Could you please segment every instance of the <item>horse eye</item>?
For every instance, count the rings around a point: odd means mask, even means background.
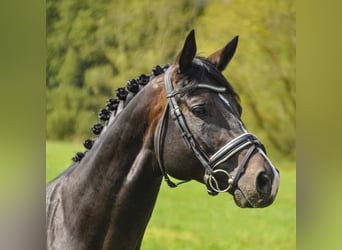
[[[206,115],[206,110],[204,106],[202,105],[198,105],[200,106],[195,106],[191,109],[192,113],[198,116],[202,116]]]

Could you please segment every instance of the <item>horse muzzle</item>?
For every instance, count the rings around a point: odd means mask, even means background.
[[[271,163],[263,150],[252,145],[251,147],[240,152],[242,160],[238,164],[234,171],[230,172],[227,171],[225,165],[227,164],[222,164],[213,170],[211,173],[207,172],[204,177],[204,182],[210,195],[215,195],[219,193],[227,192],[233,195],[236,205],[240,207],[250,207],[257,208],[266,207],[272,204],[277,194],[280,179],[279,172]]]

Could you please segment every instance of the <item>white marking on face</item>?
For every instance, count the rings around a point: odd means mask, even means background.
[[[274,176],[274,178],[272,184],[271,196],[274,197],[277,193],[280,181],[280,176],[276,169],[271,162],[262,149],[258,148],[259,153],[262,155],[265,160],[270,166],[273,172]],[[223,95],[219,93],[219,97],[233,112],[233,109],[230,103]],[[245,133],[248,133],[247,129],[245,128],[240,119],[238,119],[238,121],[240,125],[241,130]]]
[[[273,198],[277,194],[278,186],[279,188],[280,178],[279,174],[269,159],[265,154],[263,150],[259,148],[258,149],[259,152],[271,167],[274,175],[274,178],[272,184],[272,188],[271,195]]]
[[[229,101],[225,98],[224,97],[223,95],[219,93],[219,95],[218,93],[220,99],[233,111],[234,110],[231,105]],[[245,128],[240,119],[238,119],[238,121],[240,125],[241,130],[245,133],[248,133],[247,129]]]

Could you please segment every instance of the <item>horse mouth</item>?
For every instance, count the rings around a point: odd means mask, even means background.
[[[237,189],[234,191],[234,195],[233,195],[235,203],[236,203],[236,205],[242,208],[252,208],[254,207],[246,198],[241,190]]]
[[[241,207],[242,208],[263,208],[268,206],[272,204],[274,200],[274,197],[270,196],[271,197],[264,197],[256,195],[257,196],[247,196],[244,192],[239,189],[236,189],[233,194],[234,200],[237,206]]]

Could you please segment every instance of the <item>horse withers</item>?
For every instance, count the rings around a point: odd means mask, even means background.
[[[150,75],[142,75],[128,82],[127,89],[121,88],[117,90],[117,99],[109,99],[106,108],[100,111],[99,118],[104,122],[94,125],[92,130],[99,138],[85,141],[86,152],[77,154],[74,158],[75,163],[48,184],[46,198],[47,210],[47,249],[139,249],[157,197],[161,183],[163,178],[173,188],[192,179],[204,184],[209,194],[230,193],[234,198],[236,204],[241,207],[265,207],[272,204],[276,196],[279,184],[279,173],[267,157],[265,148],[255,135],[248,133],[241,119],[242,110],[237,94],[221,72],[225,69],[235,52],[239,37],[233,38],[226,46],[206,58],[196,57],[196,45],[194,31],[190,31],[181,51],[172,64],[154,68]],[[171,180],[169,176],[181,180],[177,183]]]

